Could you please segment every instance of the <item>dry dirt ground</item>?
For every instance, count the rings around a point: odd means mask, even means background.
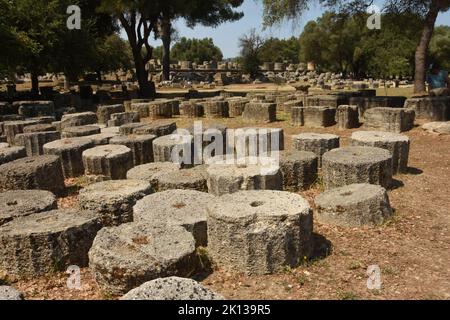
[[[419,126],[406,134],[411,138],[411,146],[409,163],[410,167],[409,173],[396,176],[397,188],[388,192],[395,212],[394,217],[382,226],[374,228],[348,229],[315,223],[314,230],[317,247],[316,258],[295,269],[286,269],[283,274],[252,277],[217,270],[201,279],[203,284],[230,299],[429,299],[450,299],[450,136],[438,136],[424,132]],[[110,299],[115,298],[103,295],[87,269],[82,270],[82,290],[69,290],[66,285],[66,274],[62,273],[23,281],[12,281],[12,285],[24,292],[26,299]],[[287,115],[279,114],[279,121],[266,126],[284,128],[286,137],[286,147],[290,148],[290,135],[305,132],[323,132],[339,134],[342,138],[342,145],[346,145],[348,138],[353,130],[338,130],[334,127],[325,129],[309,129],[290,126]],[[367,290],[367,268],[371,265],[377,265],[381,268],[382,290]],[[251,125],[240,120],[224,119],[213,121],[206,121],[202,118],[204,125],[211,123],[222,123],[231,128]],[[318,182],[315,187],[301,194],[309,200],[312,206],[314,197],[321,191],[321,186]],[[75,196],[60,199],[60,206],[73,206]],[[177,119],[178,127],[187,127],[192,121]],[[83,184],[82,180],[69,182],[75,184]]]

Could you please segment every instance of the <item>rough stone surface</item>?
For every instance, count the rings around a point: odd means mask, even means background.
[[[25,147],[3,147],[5,148],[0,148],[0,165],[22,158],[23,158],[27,156]]]
[[[11,301],[18,300],[24,300],[23,294],[12,287],[8,286],[0,286],[0,301],[4,301],[11,300]],[[203,299],[206,300],[208,299]]]
[[[107,124],[109,128],[110,127],[120,126],[131,123],[139,123],[140,121],[140,116],[138,112],[119,112],[121,113],[116,113],[111,115],[109,120]]]
[[[204,114],[206,118],[228,118],[229,116],[228,102],[226,101],[209,101],[204,103]]]
[[[414,126],[415,114],[414,110],[410,109],[382,108],[375,108],[365,111],[365,128],[383,131],[394,132],[398,133],[411,130]]]
[[[18,101],[13,103],[13,109],[17,109],[17,114],[27,117],[50,116],[54,114],[54,103],[51,101]]]
[[[65,271],[68,266],[73,265],[85,268],[88,264],[88,251],[97,232],[101,227],[100,219],[92,212],[81,212],[77,210],[55,210],[46,212],[37,213],[15,219],[10,222],[0,226],[0,268],[8,274],[18,277],[27,277],[38,276],[57,271]]]
[[[330,134],[306,133],[301,134],[292,136],[293,145],[294,149],[301,151],[307,151],[315,153],[318,157],[318,164],[320,168],[322,165],[322,158],[323,154],[333,149],[339,148],[340,144],[340,137],[336,135]]]
[[[433,122],[427,123],[422,126],[422,129],[427,131],[431,133],[446,135],[450,134],[450,121],[446,121],[448,122]]]
[[[47,124],[43,123],[45,124],[40,124],[32,125],[24,127],[23,132],[24,133],[44,132],[53,131],[58,131],[56,126],[52,124]]]
[[[193,300],[198,301],[207,300],[225,300],[222,296],[206,288],[199,283],[191,279],[176,277],[169,277],[167,278],[161,278],[150,281],[132,290],[122,297],[121,300]]]
[[[337,108],[336,115],[336,121],[339,129],[347,129],[358,128],[360,124],[359,121],[359,116],[358,107],[356,106],[346,105],[342,105]]]
[[[198,118],[203,116],[204,112],[203,105],[200,104],[193,101],[185,101],[180,104],[180,116],[183,118]]]
[[[134,221],[138,222],[157,223],[163,222],[171,225],[182,226],[193,235],[196,242],[196,246],[207,246],[207,207],[214,202],[217,198],[210,194],[193,190],[187,190],[175,189],[156,193],[145,197],[137,202],[133,210],[134,216]]]
[[[347,97],[339,95],[315,95],[313,96],[307,96],[306,98],[306,102],[305,106],[308,107],[316,106],[337,108],[338,106],[348,104],[349,101]]]
[[[120,295],[148,281],[163,277],[174,276],[188,276],[196,269],[195,248],[195,241],[191,234],[180,226],[159,225],[133,222],[121,225],[117,227],[104,228],[99,231],[89,252],[89,266],[92,271],[96,281],[103,291],[115,295]]]
[[[110,119],[112,114],[115,114],[125,112],[125,110],[124,106],[120,104],[115,104],[117,105],[106,105],[98,106],[97,110],[97,114],[98,122],[101,124],[107,124]]]
[[[303,112],[303,125],[309,127],[318,128],[327,127],[335,125],[336,108],[332,107],[322,106],[312,106],[308,107],[304,107],[301,109]],[[296,122],[301,123],[298,119]]]
[[[315,201],[316,205],[316,217],[320,223],[329,224],[345,227],[358,227],[366,225],[373,226],[382,224],[385,220],[391,216],[393,212],[385,189],[379,186],[370,184],[354,184],[327,191],[317,196]]]
[[[284,130],[279,128],[267,128],[245,127],[234,130],[234,151],[238,157],[249,156],[263,156],[272,155],[272,153],[284,150]],[[227,150],[227,154],[234,153]]]
[[[252,275],[271,274],[281,272],[287,267],[295,267],[311,255],[312,245],[313,216],[312,211],[307,201],[297,194],[279,191],[269,191],[245,191],[220,197],[215,203],[208,207],[208,252],[218,266],[230,271]]]
[[[193,141],[193,136],[189,135],[172,134],[164,136],[158,138],[153,141],[153,145],[154,159],[155,162],[171,162],[180,164],[184,167],[188,167],[192,166],[194,162]]]
[[[299,100],[292,100],[294,101],[289,101],[282,103],[283,109],[282,111],[287,114],[291,114],[292,110],[292,108],[297,107],[303,107],[303,101]]]
[[[25,127],[33,125],[38,124],[38,121],[34,120],[20,120],[18,121],[8,121],[3,123],[3,130],[5,137],[6,135],[6,140],[11,146],[14,145],[15,140],[15,136],[22,133]]]
[[[280,168],[273,159],[260,157],[247,157],[233,161],[233,165],[222,161],[217,161],[210,164],[207,170],[208,176],[207,184],[209,193],[219,196],[244,190],[282,190],[282,177]]]
[[[62,138],[71,138],[87,136],[88,136],[101,133],[100,127],[96,126],[78,126],[74,127],[67,127],[63,129],[62,134],[61,133]]]
[[[227,132],[228,128],[226,126],[218,124],[211,124],[204,127],[198,128],[194,126],[189,127],[186,134],[192,135],[196,144],[194,146],[194,156],[195,164],[205,163],[208,159],[217,155],[222,155],[226,153],[227,141]],[[222,143],[221,143],[219,139],[222,139]]]
[[[86,136],[84,137],[87,139],[91,140],[94,146],[106,145],[109,144],[111,139],[120,135],[118,133],[114,133],[102,132],[102,133]]]
[[[325,153],[322,158],[322,169],[324,184],[326,189],[330,189],[357,183],[367,183],[380,185],[385,188],[390,188],[392,181],[392,157],[389,151],[381,148],[353,146],[353,147],[338,148]]]
[[[192,168],[179,170],[175,175],[173,172],[157,174],[155,177],[157,181],[157,190],[162,191],[174,189],[184,189],[195,190],[204,192],[208,192],[207,183],[207,165],[200,165]]]
[[[154,135],[131,135],[127,136],[117,136],[110,139],[110,144],[124,145],[129,148],[132,152],[133,162],[134,166],[148,163],[153,161],[153,142],[157,137]]]
[[[15,145],[25,147],[26,152],[27,156],[32,156],[43,155],[44,151],[43,146],[48,143],[57,140],[61,139],[61,134],[56,131],[49,131],[47,132],[36,132],[19,134],[15,136]]]
[[[364,120],[366,111],[373,108],[403,108],[406,98],[401,96],[384,97],[378,96],[372,97],[351,97],[349,100],[349,104],[358,106],[360,120]]]
[[[276,121],[276,103],[267,103],[251,102],[246,105],[241,118],[245,121],[254,122],[268,123]]]
[[[98,121],[97,116],[95,113],[91,112],[82,112],[84,113],[79,113],[67,114],[63,115],[61,119],[61,128],[64,129],[68,127],[84,126],[85,125],[96,124]]]
[[[126,123],[128,124],[121,125],[119,129],[119,133],[122,135],[128,135],[133,134],[135,130],[141,127],[145,126],[145,124],[143,123]]]
[[[57,208],[56,197],[51,192],[42,190],[16,190],[12,191],[8,191],[0,194],[0,207],[2,208],[0,212],[0,226],[16,218],[29,215],[35,213],[43,212],[53,210]]]
[[[142,180],[150,182],[154,190],[158,190],[158,176],[166,174],[170,174],[175,175],[180,171],[180,165],[170,162],[157,162],[155,163],[150,163],[138,166],[133,168],[127,172],[127,179],[133,179]]]
[[[139,199],[153,192],[153,188],[151,187],[150,183],[142,180],[133,180],[117,180],[100,182],[88,186],[81,190],[78,197],[78,203],[80,208],[84,210],[91,210],[97,212],[102,219],[103,226],[115,226],[133,221],[133,207]]]
[[[148,117],[153,120],[160,119],[168,118],[172,118],[173,114],[173,106],[171,101],[165,100],[161,100],[163,101],[154,101],[148,104]]]
[[[355,146],[363,146],[376,147],[388,150],[392,154],[393,172],[394,174],[399,173],[407,173],[408,169],[408,162],[410,146],[410,140],[407,136],[395,133],[375,131],[359,131],[352,134],[350,141],[350,145]]]
[[[238,117],[242,116],[243,113],[245,109],[246,104],[250,102],[249,101],[248,99],[230,99],[228,100],[229,110],[229,117],[235,118]]]
[[[150,134],[159,137],[172,134],[173,133],[177,130],[176,122],[169,120],[158,120],[153,122],[137,128],[133,130],[133,134],[144,135]]]
[[[62,171],[61,162],[59,156],[48,155],[42,156],[28,157],[9,162],[0,166],[0,189],[5,190],[23,190],[38,189],[50,191],[58,195],[63,194],[65,190],[64,179]]]
[[[415,111],[415,114],[418,119],[426,119],[434,121],[446,121],[450,120],[450,97],[425,97],[421,98],[410,98],[405,101],[404,107]]]
[[[280,166],[283,182],[283,190],[294,192],[296,192],[309,189],[317,180],[318,166],[318,156],[312,152],[295,150],[293,151],[286,151],[281,154],[280,162]]]
[[[97,176],[99,180],[114,180],[125,179],[127,171],[133,167],[133,159],[131,150],[127,147],[122,145],[116,145],[108,144],[110,145],[100,146],[85,150],[82,154],[83,163],[85,170],[85,174],[88,175]]]

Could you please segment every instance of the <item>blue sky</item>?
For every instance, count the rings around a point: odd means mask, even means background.
[[[176,22],[175,26],[179,32],[179,37],[198,38],[204,38],[206,37],[213,38],[215,44],[220,47],[225,58],[231,58],[239,55],[238,38],[249,30],[254,28],[266,36],[271,36],[281,38],[288,38],[292,36],[299,36],[307,22],[321,16],[324,10],[321,6],[316,3],[303,15],[298,23],[287,22],[279,26],[266,30],[262,33],[262,14],[263,10],[262,1],[256,0],[245,0],[240,9],[245,15],[242,19],[236,22],[223,24],[216,28],[209,28],[198,26],[193,29],[187,28],[182,20]],[[437,25],[450,25],[450,12],[439,14]],[[157,40],[153,45],[162,45]]]

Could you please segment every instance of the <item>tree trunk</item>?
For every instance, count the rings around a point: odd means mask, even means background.
[[[163,52],[162,61],[163,71],[162,75],[163,81],[169,81],[170,79],[170,55],[171,33],[171,23],[170,18],[166,17],[164,17],[161,26],[161,39],[163,43]]]
[[[130,46],[131,47],[136,71],[136,76],[138,81],[139,89],[139,94],[140,98],[148,98],[152,99],[156,96],[156,92],[154,83],[149,81],[148,76],[148,72],[146,69],[146,61],[141,52],[142,46],[138,44],[138,40],[136,34],[136,22],[134,18],[131,25],[126,18],[122,14],[119,18],[120,21],[127,34]],[[148,57],[152,55],[147,53]],[[150,35],[148,33],[147,37]],[[133,14],[136,16],[136,13]]]
[[[425,83],[426,67],[428,52],[429,45],[432,37],[435,25],[436,20],[440,10],[441,9],[436,0],[433,0],[431,4],[430,8],[426,16],[425,22],[421,38],[418,45],[416,49],[415,58],[415,68],[414,89],[414,93],[418,94],[426,91]]]
[[[36,97],[39,96],[39,83],[38,74],[34,72],[32,72],[31,75],[31,81],[32,87],[31,92],[32,96]]]

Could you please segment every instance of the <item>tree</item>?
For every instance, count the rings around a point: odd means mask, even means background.
[[[193,27],[198,24],[215,27],[224,22],[240,20],[244,13],[235,11],[243,2],[243,0],[187,0],[183,1],[177,0],[165,0],[161,2],[161,14],[158,21],[158,37],[163,41],[162,52],[163,80],[169,80],[170,72],[170,48],[172,40],[172,25],[173,21],[180,18],[184,19],[189,27]]]
[[[257,33],[255,29],[251,29],[247,35],[243,35],[239,40],[239,45],[241,52],[240,61],[244,72],[250,74],[250,78],[254,78],[258,75],[261,62],[259,58],[260,51],[264,43],[264,39],[259,35]]]
[[[289,38],[291,39],[286,39],[270,38],[265,41],[261,48],[259,55],[259,59],[264,62],[279,62],[288,61],[292,63],[299,63],[299,58],[300,44],[298,39],[294,37]]]
[[[172,57],[176,60],[181,61],[191,61],[200,64],[205,61],[209,61],[214,60],[219,61],[223,59],[223,55],[220,49],[216,46],[211,38],[197,39],[188,39],[184,37],[171,48],[172,53]]]
[[[450,70],[450,26],[438,26],[435,30],[433,37],[430,44],[430,56],[433,61],[438,61],[446,70]]]
[[[414,93],[420,93],[425,91],[425,80],[427,56],[430,42],[432,37],[436,20],[439,13],[446,11],[450,8],[450,0],[427,0],[423,1],[415,0],[385,0],[384,5],[386,12],[401,13],[416,13],[423,17],[423,21],[421,35],[415,50],[415,72]],[[264,15],[265,25],[272,25],[286,19],[295,19],[308,9],[308,6],[314,1],[308,0],[264,0]],[[339,11],[365,11],[368,6],[374,2],[371,0],[352,0],[348,1],[340,0],[320,0],[319,2],[325,6],[339,7]]]

